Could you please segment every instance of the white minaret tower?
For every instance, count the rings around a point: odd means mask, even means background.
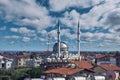
[[[80,48],[80,31],[79,20],[78,23],[77,36],[78,46],[78,50],[79,60],[81,61]]]
[[[58,28],[58,32],[57,30],[58,38],[58,57],[60,57],[60,30],[59,19],[58,22],[58,26],[57,24]]]

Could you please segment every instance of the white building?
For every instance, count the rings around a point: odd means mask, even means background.
[[[0,55],[0,68],[2,68],[6,69],[11,68],[12,64],[12,59],[7,58]]]
[[[11,68],[12,66],[12,60],[5,60],[5,61],[4,65],[5,64],[4,68],[7,69]]]
[[[39,67],[42,62],[42,58],[41,57],[37,57],[37,58],[32,60],[32,66],[35,67]]]

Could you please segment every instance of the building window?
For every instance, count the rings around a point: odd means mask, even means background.
[[[21,63],[18,64],[21,65]]]
[[[3,62],[2,67],[2,68],[6,66],[5,65]]]
[[[21,61],[21,59],[17,59],[20,61]]]

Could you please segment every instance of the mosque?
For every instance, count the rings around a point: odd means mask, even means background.
[[[78,49],[78,53],[76,54],[69,53],[69,48],[67,44],[60,39],[60,28],[59,23],[58,21],[58,25],[57,36],[57,41],[54,45],[53,48],[53,52],[52,53],[47,59],[48,62],[53,62],[58,61],[58,62],[64,59],[64,61],[70,61],[77,60],[81,60],[80,49],[80,31],[79,22],[78,25],[77,34],[77,38],[78,44],[77,42],[78,46],[77,45]]]
[[[97,66],[96,67],[96,62],[93,58],[93,63],[91,63],[88,61],[83,60],[85,59],[85,58],[81,56],[80,51],[80,33],[79,22],[78,24],[77,35],[78,53],[76,54],[69,53],[69,48],[67,44],[60,39],[60,27],[58,23],[58,32],[57,30],[58,38],[57,43],[55,43],[53,47],[53,51],[51,55],[46,58],[47,59],[46,62],[40,65],[41,68],[45,68],[44,69],[43,75],[46,75],[42,77],[41,76],[42,80],[116,80],[114,76],[115,76],[114,72],[112,71],[113,69],[113,67],[111,68],[112,65],[110,63],[110,67],[108,64],[103,64],[107,66],[103,66],[102,68],[102,64]],[[106,67],[110,69],[110,71],[107,69],[104,68]],[[95,73],[98,73],[96,76]],[[115,70],[116,72],[116,68],[115,66]],[[109,78],[107,77],[110,76]],[[119,68],[118,69],[119,71]],[[104,74],[106,75],[103,75]]]

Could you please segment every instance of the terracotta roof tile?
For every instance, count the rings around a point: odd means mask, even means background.
[[[107,71],[112,70],[116,71],[120,71],[120,67],[110,64],[99,64],[101,65],[97,65],[99,66],[105,70]]]
[[[46,73],[51,73],[60,74],[71,75],[80,71],[84,70],[85,69],[73,68],[68,68],[62,67],[64,68],[57,68],[45,71],[43,72]]]
[[[73,61],[70,63],[76,64],[79,68],[84,69],[90,69],[94,67],[87,61]]]

